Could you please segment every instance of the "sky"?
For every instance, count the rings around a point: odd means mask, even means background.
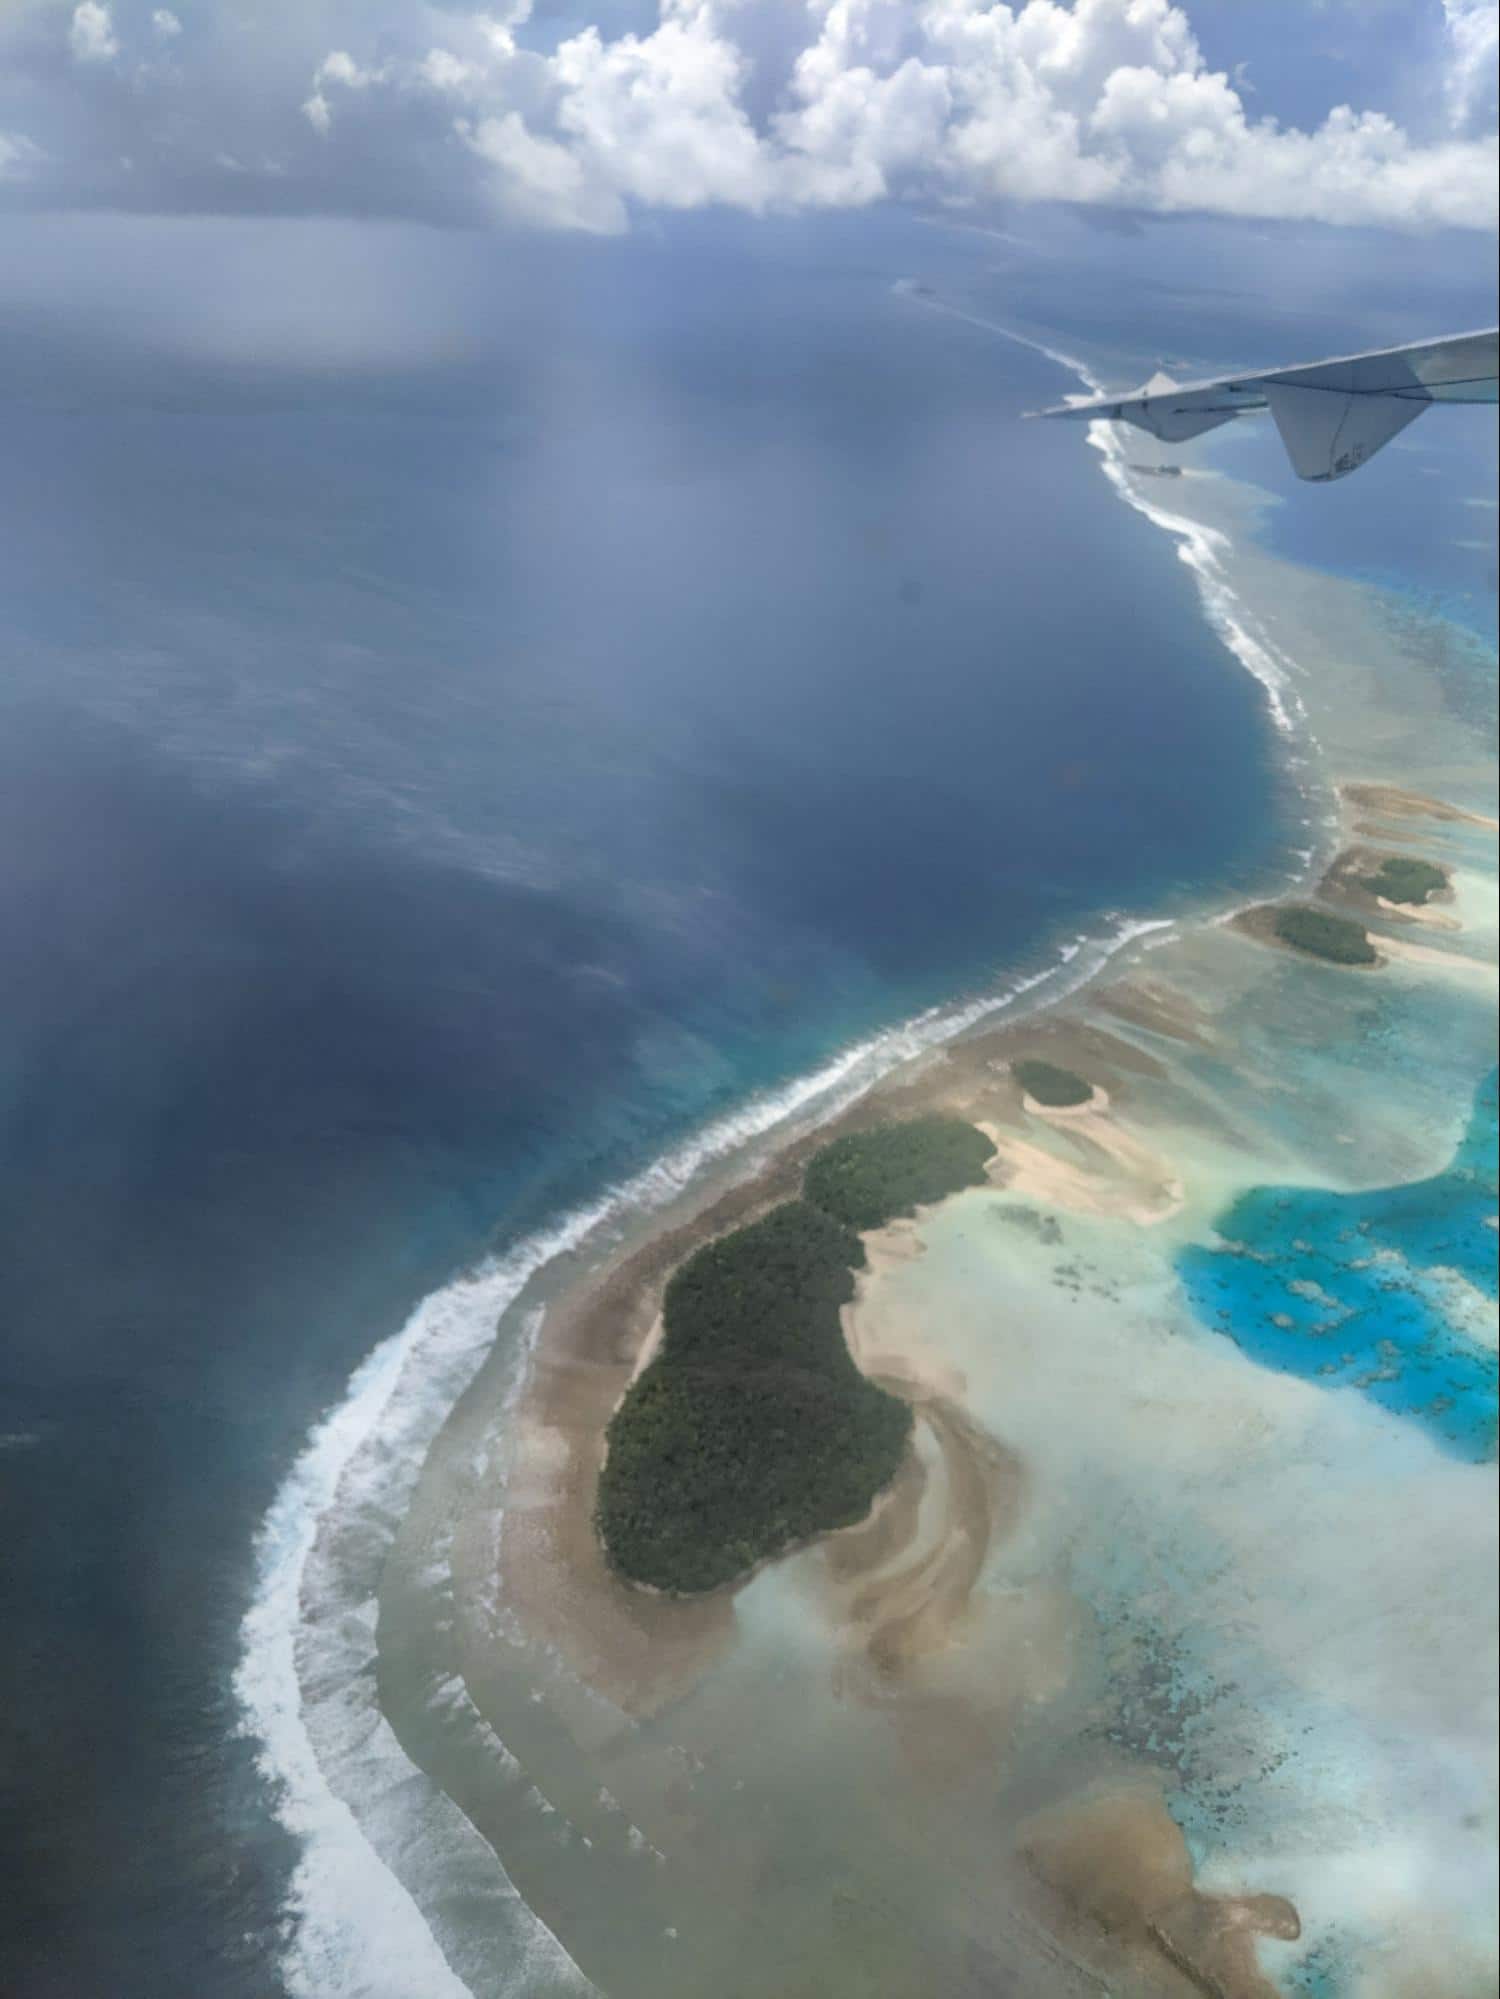
[[[892,199],[963,212],[1049,199],[1099,209],[1493,233],[1496,225],[1496,0],[1032,0],[530,0],[470,8],[388,0],[0,0],[0,209],[368,217],[515,229],[625,233],[661,210],[728,208],[755,214],[862,207]]]

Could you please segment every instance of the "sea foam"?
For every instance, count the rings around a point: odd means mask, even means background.
[[[632,1218],[670,1203],[708,1165],[737,1154],[743,1171],[752,1171],[771,1137],[792,1121],[825,1122],[896,1067],[997,1013],[1059,999],[1091,979],[1124,949],[1175,928],[1170,919],[1119,919],[1105,936],[1077,935],[1059,950],[1058,961],[961,1005],[937,1006],[842,1051],[820,1068],[709,1124],[622,1185],[428,1297],[355,1371],[343,1400],[317,1425],[258,1532],[255,1596],[241,1626],[242,1654],[235,1681],[244,1732],[259,1742],[259,1768],[276,1789],[278,1815],[301,1849],[287,1899],[288,1937],[280,1972],[296,1999],[466,1998],[473,1992],[454,1965],[465,1953],[461,1934],[437,1936],[428,1920],[435,1905],[464,1904],[466,1930],[483,1930],[492,1955],[501,1944],[514,1971],[505,1988],[519,1995],[592,1990],[556,1938],[520,1898],[494,1851],[450,1798],[412,1764],[380,1711],[375,1681],[375,1595],[381,1568],[436,1432],[489,1353],[500,1318],[542,1267],[589,1241],[604,1245]]]
[[[1165,508],[1148,497],[1130,477],[1128,461],[1115,424],[1099,420],[1088,424],[1088,442],[1103,457],[1105,474],[1127,504],[1177,541],[1179,557],[1194,575],[1203,608],[1212,628],[1228,649],[1262,686],[1274,723],[1287,736],[1305,732],[1308,718],[1292,683],[1293,663],[1233,590],[1225,572],[1224,559],[1233,544],[1223,532]],[[1075,375],[1092,398],[1109,392],[1082,359],[901,281],[896,290],[918,304],[980,328],[1040,354]]]
[[[260,1742],[259,1768],[276,1787],[280,1819],[302,1846],[288,1898],[289,1939],[280,1969],[296,1998],[472,1999],[452,1960],[465,1954],[459,1937],[438,1940],[423,1911],[482,1898],[491,1949],[503,1937],[515,1972],[504,1988],[519,1995],[592,1990],[556,1938],[521,1899],[493,1850],[455,1804],[410,1762],[379,1710],[375,1684],[374,1588],[435,1433],[488,1354],[501,1316],[543,1266],[589,1241],[604,1245],[634,1216],[666,1206],[708,1165],[738,1155],[741,1171],[752,1171],[771,1137],[793,1121],[826,1122],[892,1070],[996,1013],[1050,1004],[1079,988],[1134,941],[1154,949],[1175,924],[1117,916],[1105,937],[1076,936],[1061,946],[1054,963],[959,1005],[937,1006],[843,1050],[821,1067],[707,1125],[625,1183],[433,1295],[355,1371],[344,1399],[318,1426],[278,1494],[258,1536],[256,1594],[242,1625],[242,1659],[235,1679],[246,1731]],[[1097,423],[1088,432],[1120,497],[1178,542],[1214,631],[1263,687],[1276,725],[1290,735],[1304,720],[1285,657],[1235,596],[1224,572],[1227,536],[1149,501],[1132,482],[1112,425]],[[1074,373],[1092,395],[1104,391],[1080,360],[944,301],[900,287],[915,300],[1033,349]],[[486,1754],[509,1754],[491,1734]]]

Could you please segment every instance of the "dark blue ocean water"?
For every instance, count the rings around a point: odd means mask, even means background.
[[[0,460],[6,670],[0,736],[0,1190],[7,1305],[0,1425],[8,1555],[0,1607],[6,1905],[0,1986],[27,1999],[264,1999],[291,1854],[234,1729],[229,1687],[256,1526],[306,1433],[363,1355],[456,1266],[640,1166],[691,1125],[919,1006],[1047,964],[1074,933],[1265,882],[1302,835],[1257,688],[1211,638],[1172,546],[1115,499],[1081,439],[1014,418],[1072,385],[1046,360],[898,297],[898,277],[957,287],[973,274],[973,241],[881,216],[810,225],[702,222],[584,246],[306,223],[283,270],[254,225],[80,221],[72,255],[123,308],[117,322],[67,293],[0,311],[8,447]],[[201,267],[232,268],[249,272],[229,313]]]
[[[1353,1194],[1284,1187],[1257,1188],[1242,1196],[1218,1221],[1219,1247],[1191,1246],[1178,1264],[1189,1300],[1205,1323],[1224,1332],[1258,1363],[1336,1388],[1352,1386],[1385,1409],[1422,1426],[1447,1452],[1474,1463],[1496,1455],[1497,1356],[1453,1322],[1450,1271],[1490,1299],[1496,1297],[1497,1073],[1492,1071],[1478,1094],[1464,1137],[1448,1170],[1424,1181]]]
[[[1108,383],[1125,387],[1163,366],[1180,380],[1400,344],[1495,323],[1495,274],[1473,245],[1443,232],[1411,236],[1322,228],[1289,231],[1227,228],[1217,220],[1182,218],[1165,227],[1135,220],[1033,212],[1015,219],[1011,241],[997,242],[974,281],[976,294],[1014,323],[1035,311],[1062,348],[1083,353]],[[1410,625],[1428,652],[1440,646],[1458,699],[1472,680],[1488,714],[1497,626],[1497,421],[1494,406],[1429,410],[1354,478],[1319,487],[1294,480],[1270,419],[1231,425],[1194,444],[1188,460],[1253,482],[1275,498],[1262,527],[1267,546],[1295,561],[1378,586],[1391,595],[1390,615]],[[1048,281],[1048,263],[1068,254],[1071,278],[1062,296]],[[1094,239],[1087,257],[1076,246],[1085,231]],[[1302,67],[1302,41],[1290,42]]]

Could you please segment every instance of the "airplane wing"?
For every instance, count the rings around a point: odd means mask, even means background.
[[[1180,385],[1161,373],[1133,392],[1070,402],[1038,413],[1045,417],[1119,420],[1136,426],[1167,442],[1182,442],[1240,416],[1269,408],[1296,474],[1304,480],[1324,482],[1344,477],[1359,467],[1433,403],[1495,403],[1497,399],[1497,328],[1412,345],[1204,382]]]

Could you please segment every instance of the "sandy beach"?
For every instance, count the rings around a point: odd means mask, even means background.
[[[633,1712],[665,1696],[675,1671],[690,1669],[696,1647],[721,1641],[732,1591],[701,1602],[672,1602],[615,1582],[604,1567],[590,1521],[605,1428],[625,1389],[653,1356],[661,1333],[660,1300],[665,1280],[692,1249],[796,1195],[807,1156],[827,1140],[881,1119],[941,1112],[973,1121],[995,1144],[991,1184],[1035,1208],[1156,1228],[1181,1216],[1188,1203],[1186,1163],[1166,1155],[1131,1119],[1132,1090],[1169,1079],[1163,1055],[1174,1043],[1212,1045],[1204,1011],[1158,976],[1118,981],[1028,1021],[980,1029],[894,1073],[840,1117],[791,1139],[761,1172],[678,1217],[549,1304],[516,1425],[519,1439],[503,1539],[504,1593],[579,1662],[585,1677]],[[872,1346],[859,1309],[881,1272],[924,1252],[920,1215],[866,1238],[868,1265],[844,1319],[851,1350],[863,1368],[919,1404],[961,1401],[962,1381],[930,1345]],[[1085,1075],[1093,1087],[1089,1102],[1071,1107],[1042,1107],[1009,1074],[1013,1062],[1040,1056]],[[1351,785],[1345,799],[1363,810],[1374,794],[1398,800],[1404,819],[1481,826],[1485,821],[1406,791]],[[1380,953],[1413,965],[1493,977],[1493,967],[1437,949],[1381,936]],[[1112,1031],[1110,1021],[1132,1024],[1136,1035]],[[1348,978],[1364,968],[1333,967]]]
[[[1038,1991],[1204,1992],[1267,1999],[1266,1949],[1290,1947],[1307,1915],[1273,1866],[1234,1885],[1200,1881],[1169,1809],[1159,1758],[1117,1728],[1096,1740],[1090,1722],[1110,1644],[1067,1562],[1026,1554],[1047,1544],[1048,1484],[1005,1423],[1005,1397],[946,1325],[899,1303],[970,1203],[999,1202],[982,1231],[1022,1260],[1059,1259],[1077,1229],[1103,1241],[1156,1245],[1153,1264],[1204,1231],[1235,1184],[1285,1166],[1290,1143],[1314,1175],[1347,1172],[1351,1139],[1310,1103],[1293,1140],[1266,1118],[1287,1108],[1236,1029],[1251,1004],[1275,1008],[1281,1037],[1329,1034],[1328,987],[1346,995],[1354,1035],[1368,981],[1261,945],[1220,924],[1173,939],[1124,975],[1031,1018],[983,1026],[899,1069],[833,1119],[793,1134],[748,1178],[689,1190],[661,1222],[547,1295],[528,1371],[518,1387],[476,1382],[451,1442],[438,1441],[412,1519],[451,1509],[448,1554],[461,1679],[484,1726],[553,1778],[540,1795],[561,1808],[579,1763],[604,1759],[610,1807],[566,1805],[594,1876],[617,1815],[628,1818],[627,1856],[647,1853],[664,1910],[690,1890],[762,1909],[771,1851],[760,1834],[709,1824],[693,1801],[726,1752],[709,1748],[759,1647],[763,1620],[802,1622],[792,1654],[830,1728],[875,1729],[903,1773],[907,1811],[942,1851],[971,1808],[953,1800],[974,1770],[990,1769],[1002,1800],[992,1861],[1005,1872],[1004,1914],[966,1919],[967,1962]],[[655,1350],[664,1280],[691,1249],[796,1193],[808,1153],[840,1131],[931,1110],[969,1118],[992,1138],[991,1189],[877,1231],[843,1324],[856,1363],[915,1408],[913,1449],[868,1518],[705,1598],[678,1601],[619,1583],[604,1563],[591,1518],[606,1426],[626,1387]],[[530,1882],[523,1857],[517,1881],[586,1967],[588,1930],[553,1861]],[[1076,1071],[1094,1092],[1084,1105],[1049,1110],[1024,1096],[1010,1065],[1039,1056]],[[688,1992],[723,1974],[724,1924],[699,1958],[683,1948],[682,1924],[666,1922],[680,1976],[642,1972],[658,1989]],[[1108,1309],[1122,1279],[1092,1275],[1074,1257],[1049,1282],[1064,1309]],[[1416,851],[1430,828],[1471,840],[1472,817],[1404,796],[1399,822]],[[1407,1100],[1387,1110],[1436,1169],[1451,1141]],[[1390,950],[1416,977],[1452,971],[1453,954],[1404,941]],[[520,1685],[543,1736],[517,1745]],[[482,1437],[504,1476],[466,1474]],[[684,1764],[665,1742],[692,1738],[695,1714],[708,1732]],[[946,1990],[986,1989],[965,1971],[945,1967]],[[745,1993],[783,1989],[756,1973],[745,1967]],[[1309,1390],[1288,1383],[1276,1394],[1299,1411]],[[1225,1092],[1221,1070],[1233,1058],[1241,1091]]]
[[[1320,846],[1285,897],[1342,907],[1368,925],[1381,959],[1371,974],[1266,945],[1264,899],[1136,937],[1105,973],[1037,1011],[1002,1010],[898,1065],[852,1100],[811,1103],[762,1142],[701,1169],[664,1204],[546,1263],[507,1309],[507,1329],[429,1448],[378,1592],[381,1706],[407,1754],[461,1804],[524,1900],[612,1999],[908,1998],[909,1993],[1263,1999],[1336,1962],[1361,1999],[1464,1999],[1492,1975],[1492,1896],[1483,1883],[1495,1822],[1485,1610],[1493,1584],[1493,1466],[1453,1462],[1379,1404],[1382,1362],[1338,1392],[1256,1361],[1189,1308],[1177,1265],[1251,1189],[1405,1187],[1445,1172],[1493,1053],[1493,761],[1374,618],[1361,591],[1260,555],[1229,485],[1215,489],[1270,659],[1282,643],[1318,663],[1299,691],[1333,771]],[[607,1570],[592,1521],[607,1422],[659,1339],[663,1286],[691,1250],[797,1194],[808,1155],[841,1132],[933,1111],[969,1119],[995,1144],[988,1184],[872,1234],[843,1329],[856,1364],[914,1407],[912,1449],[865,1521],[767,1563],[736,1586],[685,1601],[626,1586]],[[1436,911],[1384,907],[1350,882],[1372,854],[1422,857],[1455,885]],[[1029,1100],[1011,1069],[1028,1058],[1073,1070],[1091,1097],[1063,1111]],[[1435,1516],[1455,1526],[1439,1558],[1419,1525]]]
[[[501,1551],[503,1593],[519,1612],[562,1649],[588,1681],[632,1713],[657,1705],[724,1640],[732,1622],[729,1593],[696,1602],[669,1601],[618,1583],[607,1572],[592,1528],[592,1506],[608,1421],[630,1381],[647,1364],[659,1333],[661,1291],[670,1272],[700,1243],[742,1225],[798,1191],[804,1162],[819,1144],[875,1119],[939,1111],[972,1119],[997,1141],[996,1181],[1098,1212],[1135,1213],[1157,1165],[1103,1112],[1094,1113],[1082,1147],[1092,1165],[1078,1164],[1023,1135],[1035,1122],[1008,1070],[1012,1059],[1035,1053],[1118,1075],[1117,1089],[1155,1065],[1137,1049],[1085,1024],[1050,1019],[1026,1027],[976,1034],[896,1074],[843,1116],[790,1142],[766,1169],[631,1250],[549,1305],[517,1424],[517,1471],[510,1485]],[[911,1398],[952,1395],[956,1386],[929,1357],[905,1351],[864,1356],[856,1335],[851,1344],[865,1369]],[[866,1242],[872,1271],[919,1250],[919,1235],[912,1224],[899,1224]]]

